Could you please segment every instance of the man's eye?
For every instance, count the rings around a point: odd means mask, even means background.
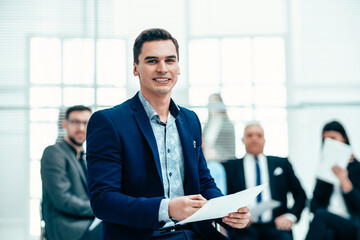
[[[156,60],[148,60],[147,63],[156,63]]]

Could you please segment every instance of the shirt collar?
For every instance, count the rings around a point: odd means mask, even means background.
[[[63,142],[70,148],[73,153],[75,157],[76,158],[77,158],[77,154],[76,149],[72,146],[64,139],[63,138]],[[84,153],[83,148],[80,154],[80,159],[83,157]]]
[[[160,121],[160,120],[159,116],[155,110],[151,105],[146,99],[141,92],[140,90],[138,95],[140,102],[141,102],[149,119],[152,120],[156,120]],[[170,103],[169,110],[172,116],[174,116],[176,119],[180,111],[180,109],[171,98]]]
[[[246,153],[245,158],[248,159],[255,160],[255,156],[252,154]],[[259,161],[260,161],[265,158],[265,155],[264,154],[260,154],[258,155],[257,156]]]

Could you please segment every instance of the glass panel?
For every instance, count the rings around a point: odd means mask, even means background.
[[[63,75],[64,83],[71,84],[92,84],[94,79],[94,41],[91,39],[74,39],[64,41],[63,48]]]
[[[245,108],[229,107],[227,110],[228,115],[231,121],[236,122],[245,122],[250,121],[254,119],[254,110],[251,108]]]
[[[197,114],[201,123],[202,127],[204,127],[207,121],[208,117],[208,112],[207,108],[193,108],[192,110]]]
[[[41,198],[42,196],[42,185],[40,171],[40,161],[36,160],[32,160],[31,162],[30,160],[30,197],[33,198]]]
[[[190,41],[189,46],[189,83],[192,85],[206,84],[208,85],[215,84],[219,84],[220,80],[220,44],[218,39],[205,39],[203,40],[196,40]]]
[[[83,105],[90,106],[94,104],[94,89],[92,88],[85,88],[75,87],[73,88],[67,87],[65,88],[64,89],[64,105],[66,106],[79,105]]]
[[[40,236],[40,199],[31,199],[30,202],[30,234],[33,236]]]
[[[266,142],[264,150],[265,155],[269,155],[282,156],[284,157],[288,155],[288,136],[287,121],[286,119],[280,120],[276,120],[276,121],[267,119],[269,120],[264,120],[262,121],[262,125],[264,128],[265,132],[265,136]]]
[[[30,112],[30,120],[33,121],[44,121],[57,122],[58,120],[59,113],[59,109],[31,109]]]
[[[194,87],[190,87],[189,90],[189,104],[192,106],[207,106],[209,97],[212,93],[216,93],[219,92],[219,88],[215,86],[214,87],[204,86],[198,86]]]
[[[101,39],[103,40],[98,40],[97,45],[97,80],[98,84],[111,85],[126,85],[126,61],[125,63],[126,55],[126,45],[124,40],[106,39]]]
[[[31,123],[30,126],[30,155],[31,159],[41,159],[44,150],[48,145],[55,144],[57,138],[58,132],[58,128],[57,124],[53,123],[54,124],[36,123]]]
[[[255,119],[260,121],[265,131],[265,136],[266,142],[264,150],[265,154],[270,155],[274,155],[287,156],[288,154],[287,117],[287,112],[285,108],[269,108],[265,109],[255,109]]]
[[[57,107],[61,105],[61,89],[58,87],[32,87],[30,90],[30,105],[36,107]]]
[[[251,85],[244,85],[240,86],[232,85],[227,85],[223,87],[222,86],[221,91],[223,100],[226,105],[235,106],[251,106],[253,103],[254,98],[253,89]]]
[[[31,83],[42,83],[59,84],[61,81],[61,40],[54,38],[32,38],[30,44],[30,79]]]
[[[242,141],[244,131],[245,123],[246,122],[241,121],[240,122],[236,122],[234,123],[235,133],[235,139],[236,153],[236,157],[238,158],[242,158],[245,154],[246,153],[244,145]]]
[[[241,83],[250,84],[252,81],[253,62],[252,53],[252,40],[249,38],[228,38],[221,41],[222,61],[221,65],[222,69],[222,82],[230,84],[237,84]]]
[[[285,83],[285,52],[284,39],[280,37],[275,37],[271,38],[267,37],[268,38],[254,38],[254,83]]]
[[[286,89],[284,85],[274,86],[255,85],[254,89],[255,95],[255,102],[256,106],[286,106]]]
[[[282,121],[287,119],[287,112],[285,108],[259,108],[261,109],[257,108],[259,109],[255,109],[255,119],[260,121],[264,121],[268,119],[270,119]]]
[[[126,94],[126,89],[124,88],[99,88],[97,91],[97,103],[98,105],[113,106],[121,103],[126,100],[127,95]]]

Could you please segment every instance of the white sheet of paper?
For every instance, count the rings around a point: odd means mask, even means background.
[[[186,219],[177,223],[178,224],[182,225],[187,223],[205,220],[212,219],[221,218],[228,215],[229,213],[236,212],[238,208],[244,207],[248,205],[267,185],[267,183],[254,187],[232,194],[212,199],[209,200],[205,205],[192,215]]]
[[[320,179],[329,183],[338,185],[339,181],[335,174],[334,174],[331,169],[335,164],[343,168],[346,168],[352,153],[352,151],[349,145],[345,144],[329,138],[326,138],[324,142],[323,150],[321,154],[319,163],[317,168],[317,172],[316,176]]]
[[[89,231],[91,231],[98,225],[103,221],[99,219],[95,217],[95,218],[92,223],[89,227]]]
[[[262,203],[256,204],[250,207],[250,212],[252,221],[253,220],[257,220],[259,216],[263,213],[265,212],[263,211],[271,210],[281,205],[282,204],[278,201],[270,199],[271,200],[265,201],[260,202]]]

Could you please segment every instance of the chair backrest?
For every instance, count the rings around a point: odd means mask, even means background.
[[[42,199],[41,199],[39,208],[40,218],[41,219],[40,224],[40,240],[46,240],[45,233],[45,220],[43,218],[42,203]]]

